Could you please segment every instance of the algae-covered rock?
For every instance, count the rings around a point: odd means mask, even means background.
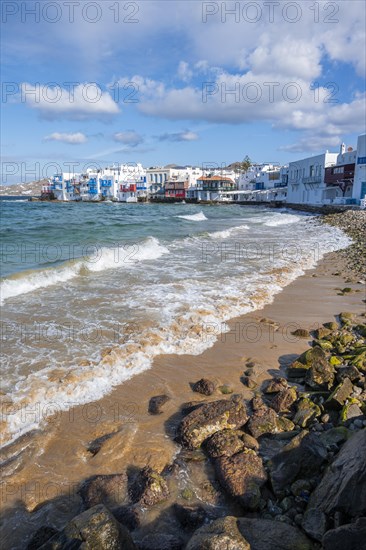
[[[311,399],[307,397],[303,397],[297,404],[297,410],[293,418],[293,422],[303,428],[304,428],[313,420],[317,417],[321,415],[321,410],[319,406],[314,403]]]
[[[167,499],[169,495],[169,491],[168,486],[164,478],[150,467],[144,467],[139,473],[137,477],[132,484],[130,488],[130,495],[132,502],[137,503],[143,506],[152,506]]]
[[[322,350],[327,351],[331,351],[333,348],[333,344],[327,340],[321,339],[317,340],[314,340],[312,345],[320,347]]]
[[[332,334],[332,330],[328,328],[324,327],[321,327],[314,331],[315,338],[318,340],[321,340],[328,336]],[[335,331],[338,328],[336,324],[336,328]]]
[[[250,550],[250,546],[238,529],[237,522],[239,521],[234,517],[228,516],[216,520],[209,524],[203,526],[197,530],[189,541],[186,547],[186,550]]]
[[[342,408],[340,415],[340,420],[345,423],[346,422],[350,420],[355,418],[362,417],[363,413],[361,409],[361,403],[358,399],[354,398],[352,398],[348,400],[348,401]]]
[[[231,456],[236,453],[240,451],[244,448],[244,444],[241,438],[241,434],[244,433],[237,430],[232,430],[226,429],[219,432],[217,432],[206,441],[206,450],[210,457],[215,458],[222,456]]]
[[[292,387],[283,390],[276,395],[271,401],[270,406],[277,412],[283,412],[289,410],[292,404],[296,401],[297,397],[297,392],[296,387]]]
[[[229,400],[221,400],[206,404],[190,412],[182,421],[178,430],[178,436],[182,444],[191,449],[199,448],[204,441],[215,433],[224,429],[236,429],[242,427],[248,420],[247,411],[241,396],[234,396]]]
[[[267,394],[277,393],[289,387],[286,379],[282,377],[276,377],[265,383],[265,384],[263,392]]]
[[[342,364],[342,359],[334,355],[332,355],[329,359],[329,363],[333,366],[338,366]]]
[[[335,370],[333,366],[324,357],[320,357],[311,361],[311,368],[307,371],[305,377],[305,381],[307,385],[314,389],[324,389],[329,390],[332,386],[334,382],[335,376]],[[319,349],[318,347],[313,349]]]
[[[339,327],[337,323],[333,321],[334,322],[328,322],[323,324],[323,325],[325,328],[331,330],[329,331],[334,331],[338,330]]]
[[[127,529],[120,525],[109,511],[104,505],[98,505],[93,507],[72,519],[60,533],[55,535],[39,548],[43,550],[55,550],[84,548],[90,550],[119,550],[122,548],[125,550],[135,550],[137,549]]]
[[[351,325],[354,318],[354,314],[349,312],[341,312],[339,316],[342,326],[347,325]]]
[[[310,332],[306,329],[299,328],[292,332],[291,333],[291,334],[300,338],[309,338],[310,336]]]
[[[353,385],[349,378],[345,378],[341,383],[337,385],[337,386],[325,402],[325,406],[330,408],[337,409],[341,409],[347,398],[349,397],[353,390]]]
[[[286,429],[274,410],[270,408],[265,408],[254,412],[248,423],[248,429],[250,433],[253,437],[257,438],[264,434],[278,433],[283,431]],[[294,429],[288,425],[290,430]]]
[[[294,379],[303,378],[308,370],[310,369],[311,365],[309,364],[304,364],[304,363],[297,360],[296,359],[287,369],[287,375],[289,379]]]
[[[254,510],[258,508],[260,499],[260,487],[267,481],[267,474],[263,466],[262,459],[258,456],[254,450],[244,449],[244,450],[230,457],[224,457],[218,458],[215,462],[215,469],[218,480],[224,489],[233,497],[238,498],[241,504],[245,509]]]

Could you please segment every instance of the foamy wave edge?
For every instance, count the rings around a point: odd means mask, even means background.
[[[169,253],[169,250],[164,246],[154,237],[148,237],[142,242],[115,248],[107,248],[105,247],[97,249],[94,257],[69,261],[57,267],[20,273],[5,279],[0,284],[0,301],[2,305],[5,300],[40,289],[66,282],[74,278],[82,275],[86,276],[90,272],[100,272],[108,269],[131,268],[138,263],[142,261],[157,259],[163,255]]]

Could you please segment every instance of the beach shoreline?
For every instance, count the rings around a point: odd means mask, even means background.
[[[227,397],[218,390],[209,399],[191,391],[191,384],[203,377],[213,381],[217,387],[227,385],[234,394],[242,394],[248,403],[264,380],[283,373],[286,366],[309,347],[309,338],[300,338],[291,334],[297,329],[315,330],[325,322],[334,321],[343,310],[362,316],[364,310],[364,284],[359,274],[347,266],[347,255],[338,252],[328,254],[315,267],[289,284],[265,307],[229,321],[230,331],[219,333],[216,343],[200,355],[161,355],[156,358],[151,369],[133,377],[98,401],[78,406],[49,418],[44,428],[25,435],[4,451],[15,458],[5,463],[5,485],[12,488],[3,492],[2,505],[6,519],[5,542],[16,525],[18,530],[17,539],[25,538],[50,515],[58,528],[77,513],[80,505],[77,488],[82,481],[94,475],[114,474],[129,467],[140,468],[148,466],[160,472],[173,461],[180,448],[174,440],[177,426],[182,417],[178,411],[184,403],[192,401],[209,401]],[[148,411],[149,401],[154,395],[169,395],[162,414],[152,416]],[[88,449],[91,442],[118,431],[112,445],[103,445],[100,452],[94,455]],[[254,389],[243,384],[243,374],[248,363],[254,363],[257,368]],[[50,513],[44,502],[67,498],[69,509]],[[350,292],[340,292],[346,286],[350,288]],[[152,514],[162,512],[160,506]]]

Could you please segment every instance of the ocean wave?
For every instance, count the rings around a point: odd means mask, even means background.
[[[176,217],[190,221],[203,221],[208,219],[204,214],[202,211],[198,213],[190,215],[179,215],[174,217]]]
[[[229,237],[239,231],[244,230],[248,230],[250,226],[246,225],[239,225],[241,226],[237,226],[224,230],[220,231],[216,231],[208,234],[209,237],[213,239],[225,239]]]
[[[270,227],[275,227],[283,225],[286,225],[298,222],[302,219],[301,216],[299,216],[291,214],[275,214],[274,217],[264,223],[265,226]]]
[[[149,237],[140,243],[126,244],[120,247],[110,248],[105,247],[101,248],[96,247],[94,256],[89,256],[83,259],[69,261],[64,264],[57,267],[34,271],[22,272],[4,279],[0,284],[0,293],[1,303],[8,299],[40,289],[59,284],[64,283],[78,276],[85,276],[90,272],[99,272],[109,269],[129,268],[142,261],[158,259],[163,255],[169,253],[169,250],[164,246],[160,244],[159,240],[154,237]]]

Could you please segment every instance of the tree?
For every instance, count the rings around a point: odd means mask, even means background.
[[[251,159],[250,159],[248,155],[246,155],[242,162],[240,167],[243,172],[247,172],[252,165]]]

